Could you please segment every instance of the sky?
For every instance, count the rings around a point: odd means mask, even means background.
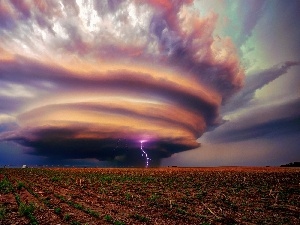
[[[171,166],[276,166],[300,160],[300,75],[300,27],[299,23],[300,1],[262,0],[245,1],[229,0],[108,0],[99,1],[79,0],[74,1],[0,0],[0,165],[57,165],[124,166]]]

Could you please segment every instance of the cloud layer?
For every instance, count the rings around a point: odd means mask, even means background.
[[[141,140],[145,140],[145,147],[154,163],[163,157],[167,157],[176,152],[191,149],[199,146],[197,140],[209,126],[219,123],[219,106],[242,87],[244,75],[234,46],[229,37],[222,38],[213,36],[218,15],[212,13],[202,16],[193,11],[193,2],[180,0],[168,1],[38,1],[0,1],[0,60],[1,98],[0,115],[14,115],[17,119],[18,128],[0,133],[1,140],[12,140],[30,149],[29,153],[59,159],[94,158],[101,160],[112,159],[134,163],[142,160],[138,157],[134,157],[139,150]]]
[[[254,99],[255,93],[256,91],[261,89],[279,77],[287,73],[289,69],[295,66],[299,66],[300,62],[296,61],[286,61],[273,66],[273,67],[265,69],[249,75],[245,80],[245,85],[243,89],[236,95],[227,102],[226,103],[222,109],[223,113],[228,113],[249,105],[250,101]]]

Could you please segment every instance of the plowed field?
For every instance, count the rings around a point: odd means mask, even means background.
[[[300,224],[300,168],[249,168],[229,167],[227,168],[169,168],[147,169],[101,169],[57,168],[47,169],[37,168],[15,169],[0,169],[0,224],[138,224]]]

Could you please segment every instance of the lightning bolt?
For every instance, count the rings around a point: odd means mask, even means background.
[[[146,169],[149,165],[149,160],[150,160],[152,159],[148,158],[148,156],[144,149],[143,148],[143,142],[145,141],[140,141],[141,145],[141,148],[140,148],[142,152],[142,156],[146,155],[145,156],[146,160],[146,167],[145,165]]]

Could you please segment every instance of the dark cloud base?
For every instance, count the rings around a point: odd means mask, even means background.
[[[93,158],[102,161],[109,161],[119,166],[140,167],[145,167],[146,163],[145,155],[142,157],[141,145],[140,140],[129,139],[125,138],[104,138],[100,139],[84,138],[74,138],[75,133],[74,130],[59,129],[51,130],[37,131],[39,137],[35,140],[31,140],[28,138],[21,137],[17,138],[11,138],[10,140],[18,143],[23,146],[27,146],[27,154],[45,157],[50,161],[58,161],[66,159],[89,159]],[[159,166],[161,158],[166,158],[171,156],[172,154],[198,147],[200,145],[196,142],[193,144],[182,144],[180,140],[163,140],[155,140],[143,142],[143,148],[151,159],[148,166],[153,167]]]

